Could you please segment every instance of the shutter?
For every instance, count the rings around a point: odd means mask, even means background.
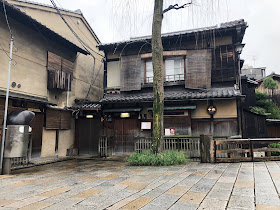
[[[46,114],[46,129],[60,129],[60,111],[58,110],[47,109]]]
[[[185,82],[185,88],[196,89],[210,89],[211,87],[211,66],[212,60],[211,51],[209,50],[191,50],[187,52],[187,70]]]
[[[132,55],[134,56],[123,56],[121,59],[121,91],[125,91],[140,90],[141,88],[141,57],[137,55]]]
[[[50,52],[48,52],[48,59],[47,68],[48,70],[59,71],[61,70],[62,61],[60,56],[58,56]]]
[[[61,117],[61,127],[59,128],[64,129],[71,129],[71,119],[72,117],[71,112],[65,111],[61,111],[60,115]]]
[[[74,63],[73,63],[70,61],[63,58],[62,59],[62,71],[69,73],[71,73],[72,75],[74,67]]]

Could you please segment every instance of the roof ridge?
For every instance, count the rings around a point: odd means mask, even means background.
[[[33,1],[29,0],[14,0],[14,1],[26,3],[32,4],[36,5],[50,8],[55,9],[52,5],[47,4]],[[80,9],[77,9],[73,11],[73,10],[66,9],[61,7],[57,7],[61,10],[66,12],[70,12],[75,14],[79,14],[82,15],[82,13]]]
[[[83,53],[86,54],[88,53],[80,47],[75,44],[59,34],[54,31],[32,17],[25,12],[21,10],[12,4],[8,2],[5,0],[0,0],[0,2],[4,2],[4,4],[13,10],[25,16],[31,20],[39,26],[44,28],[50,32],[54,34],[58,37],[59,37],[69,43],[76,47],[76,48],[80,50],[76,50]]]
[[[244,19],[237,19],[239,20],[235,20],[227,22],[217,24],[213,26],[211,26],[196,28],[178,31],[172,32],[164,33],[160,36],[165,37],[183,35],[188,34],[201,32],[204,31],[215,30],[231,28],[241,25],[243,25],[247,27],[247,22],[244,21]],[[134,37],[132,37],[128,40],[121,41],[117,42],[107,43],[99,45],[100,46],[106,46],[116,44],[129,43],[141,41],[144,41],[152,38],[151,34],[146,36]]]

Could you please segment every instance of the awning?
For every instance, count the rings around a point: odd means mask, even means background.
[[[182,110],[195,110],[196,108],[196,106],[177,106],[171,107],[165,106],[164,109],[166,111]],[[149,108],[146,110],[151,111],[153,110],[153,108]]]
[[[29,95],[18,93],[17,93],[10,91],[9,94],[9,98],[12,99],[26,100],[28,101],[35,102],[39,103],[52,105],[56,106],[57,105],[47,100],[49,99],[46,98],[40,97]],[[6,93],[6,91],[4,90],[0,90],[0,97],[5,97]]]
[[[104,114],[105,112],[109,113],[118,112],[139,112],[143,109],[141,108],[119,108],[115,109],[105,109],[103,110]]]

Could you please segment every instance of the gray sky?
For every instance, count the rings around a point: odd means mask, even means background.
[[[192,0],[196,3],[190,7],[176,11],[176,10],[169,11],[164,17],[163,26],[163,32],[169,32],[188,29],[215,25],[219,23],[240,19],[244,19],[248,23],[249,27],[247,28],[243,42],[246,44],[241,56],[245,60],[245,64],[251,65],[255,67],[267,67],[267,75],[274,71],[280,75],[279,49],[280,47],[280,22],[280,0]],[[81,9],[85,17],[103,44],[104,43],[126,40],[134,36],[151,35],[151,30],[153,7],[153,0],[55,0],[58,6],[72,10]],[[182,4],[188,2],[188,0],[165,0],[165,7],[175,3]],[[32,0],[42,3],[51,4],[49,0]]]

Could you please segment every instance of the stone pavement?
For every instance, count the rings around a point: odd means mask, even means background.
[[[215,164],[188,163],[184,165],[165,167],[137,167],[127,166],[125,162],[116,160],[90,159],[75,159],[51,164],[13,171],[13,175],[0,175],[0,209],[20,209],[24,210],[37,209],[68,209],[72,210],[89,209],[150,209],[191,209],[226,209],[230,210],[245,209],[280,209],[279,191],[280,187],[280,162],[233,163],[229,164],[225,163]]]

